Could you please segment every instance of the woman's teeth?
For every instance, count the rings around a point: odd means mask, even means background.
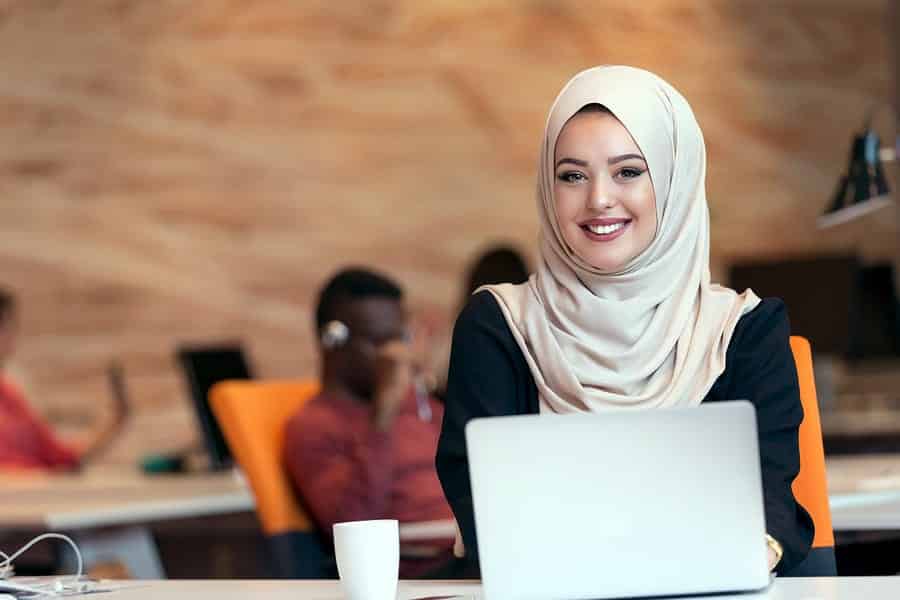
[[[615,232],[624,227],[626,223],[625,222],[622,222],[609,225],[588,225],[586,226],[588,230],[595,234],[602,235],[607,235]]]

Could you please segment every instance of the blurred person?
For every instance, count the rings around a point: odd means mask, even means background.
[[[15,350],[19,324],[16,299],[10,292],[0,290],[0,470],[70,470],[77,469],[106,448],[120,428],[126,416],[126,407],[118,402],[112,419],[97,424],[80,442],[63,442],[41,418],[31,408],[21,390],[8,373],[8,364]]]
[[[471,295],[482,286],[505,283],[520,284],[527,281],[530,271],[527,260],[518,250],[511,246],[505,245],[495,245],[482,252],[470,266],[467,273],[466,286],[459,303],[460,310],[467,304]]]
[[[441,405],[415,385],[417,379],[409,345],[407,315],[400,286],[386,277],[366,269],[353,268],[339,272],[321,289],[315,319],[319,336],[321,393],[302,407],[286,425],[284,455],[286,466],[296,492],[325,537],[330,539],[334,523],[376,519],[397,519],[402,523],[453,519],[437,478],[434,460],[443,412]],[[422,575],[452,558],[453,538],[431,540],[418,549],[423,557],[417,560],[401,559],[401,577]]]
[[[429,388],[439,400],[443,401],[445,396],[452,341],[452,324],[473,293],[483,286],[503,283],[520,284],[527,281],[530,271],[527,260],[518,250],[511,246],[499,244],[491,246],[477,256],[467,269],[463,291],[450,323],[445,329],[429,336],[429,347],[424,351]]]

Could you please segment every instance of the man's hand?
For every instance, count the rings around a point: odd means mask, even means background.
[[[378,348],[375,366],[375,385],[373,418],[376,429],[383,431],[389,430],[397,413],[410,390],[412,383],[413,375],[412,354],[408,344],[400,340],[389,342]]]

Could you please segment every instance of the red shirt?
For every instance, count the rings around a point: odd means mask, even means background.
[[[390,518],[405,522],[415,522],[453,519],[437,477],[434,462],[443,413],[443,406],[430,398],[431,421],[419,419],[415,396],[411,393],[395,418],[389,432],[378,432],[372,423],[372,407],[349,399],[321,395],[308,402],[289,422],[286,429],[285,461],[295,488],[320,528],[330,537],[333,524],[346,521]],[[448,548],[452,546],[452,540],[441,540]]]
[[[60,442],[47,425],[33,413],[19,389],[4,376],[0,374],[0,469],[40,469],[73,468],[79,464],[78,454]]]

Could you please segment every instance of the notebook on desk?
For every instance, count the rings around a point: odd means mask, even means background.
[[[750,591],[769,585],[761,477],[755,414],[751,404],[735,401],[697,408],[583,415],[535,415],[475,419],[466,426],[466,433],[481,572],[486,600],[513,600],[615,598]]]

